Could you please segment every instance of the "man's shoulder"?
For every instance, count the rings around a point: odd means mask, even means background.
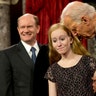
[[[41,44],[40,46],[40,50],[48,50],[48,45],[46,44]]]
[[[1,50],[0,51],[1,52],[9,52],[13,51],[13,52],[19,48],[17,48],[19,45],[19,43],[12,45],[5,48]]]

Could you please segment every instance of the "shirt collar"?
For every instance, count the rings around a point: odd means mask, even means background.
[[[34,47],[36,49],[36,53],[40,52],[39,51],[39,47],[37,41],[36,42],[33,46],[31,46],[23,41],[21,39],[21,41],[25,48],[28,53],[30,52],[31,47]]]

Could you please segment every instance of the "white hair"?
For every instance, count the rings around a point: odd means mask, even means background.
[[[94,15],[96,11],[94,6],[93,8],[93,6],[88,4],[89,3],[78,2],[80,1],[73,1],[75,2],[70,2],[63,10],[61,14],[60,19],[61,19],[60,22],[64,22],[64,17],[66,16],[70,16],[72,20],[77,21],[79,24],[81,21],[81,17],[85,15],[89,16],[91,19]]]

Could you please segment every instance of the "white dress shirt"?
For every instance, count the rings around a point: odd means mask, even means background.
[[[21,40],[22,43],[30,57],[32,56],[32,51],[30,51],[31,47],[33,47],[37,50],[35,51],[36,57],[38,55],[39,51],[40,50],[38,45],[37,42],[33,45],[35,46],[30,46],[30,45]]]

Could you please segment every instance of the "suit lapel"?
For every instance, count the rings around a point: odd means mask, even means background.
[[[25,49],[21,42],[17,45],[17,46],[19,50],[18,53],[18,54],[23,61],[28,65],[33,67],[34,69],[34,65],[31,59]]]

